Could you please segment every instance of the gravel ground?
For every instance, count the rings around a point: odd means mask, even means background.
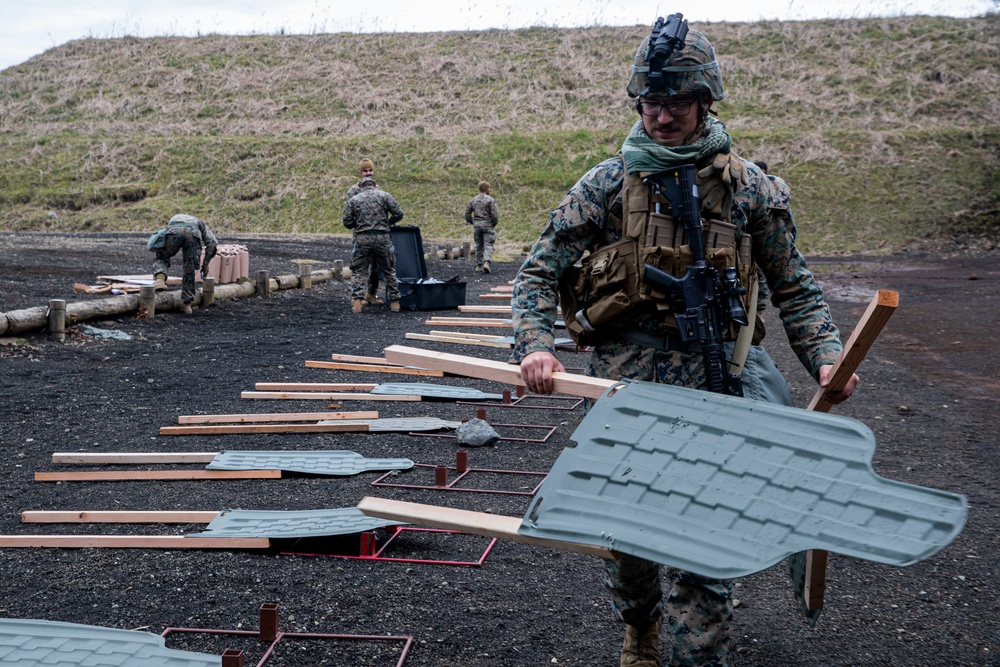
[[[190,316],[163,312],[149,322],[127,314],[85,324],[128,335],[128,340],[95,337],[72,326],[64,343],[36,331],[0,344],[0,534],[182,534],[200,530],[200,525],[53,525],[21,523],[25,510],[142,510],[305,509],[350,507],[369,495],[518,516],[527,508],[528,496],[373,487],[373,472],[345,478],[294,477],[275,480],[81,482],[35,482],[34,472],[87,468],[52,464],[52,452],[124,452],[347,449],[369,457],[405,457],[422,464],[452,464],[457,447],[447,439],[398,434],[288,434],[161,436],[158,428],[176,424],[179,415],[326,410],[324,401],[250,401],[239,396],[259,382],[413,382],[421,378],[305,368],[305,360],[328,360],[331,353],[379,356],[386,345],[403,344],[504,361],[505,352],[488,348],[404,340],[406,332],[427,333],[426,313],[372,308],[352,316],[346,285],[332,282],[257,298],[224,301]],[[970,504],[968,525],[952,545],[922,563],[902,569],[831,555],[825,608],[816,628],[809,628],[797,610],[783,565],[738,582],[732,667],[847,665],[1000,665],[996,572],[1000,522],[996,433],[1000,362],[989,331],[998,318],[1000,261],[994,256],[911,254],[875,258],[816,258],[813,263],[843,329],[850,332],[876,289],[899,290],[900,306],[860,369],[864,382],[851,402],[834,410],[871,426],[878,443],[873,468],[884,477],[965,494]],[[612,621],[596,558],[499,541],[480,567],[371,561],[287,552],[308,546],[314,554],[344,545],[293,545],[270,551],[0,548],[0,615],[160,631],[176,627],[256,629],[261,604],[278,604],[282,631],[414,637],[405,665],[616,665],[623,628]],[[72,294],[73,282],[93,283],[98,274],[148,273],[150,256],[138,234],[65,235],[0,233],[0,312],[42,306],[50,299],[84,300],[102,297]],[[488,420],[558,427],[548,443],[506,442],[469,452],[475,468],[545,472],[566,445],[582,412],[490,408]],[[234,240],[250,247],[252,271],[266,268],[272,275],[298,272],[293,260],[311,259],[318,268],[350,256],[346,238],[253,236]],[[327,640],[284,644],[268,665],[394,665],[400,642]],[[428,261],[430,276],[466,279],[468,304],[494,303],[478,296],[512,279],[519,263],[512,257],[483,277],[466,260]],[[415,533],[400,541],[397,555],[462,560],[478,558],[486,540]],[[353,401],[342,409],[379,411],[381,416],[471,418],[476,407],[445,402],[393,403]],[[244,649],[248,665],[261,659],[261,641],[233,636],[170,635],[168,646],[220,653],[227,648]],[[792,358],[774,321],[766,344],[786,374],[799,405],[805,405],[812,393],[811,380]],[[497,392],[505,387],[474,379],[448,378],[440,381]],[[583,356],[565,353],[566,366],[582,368]]]

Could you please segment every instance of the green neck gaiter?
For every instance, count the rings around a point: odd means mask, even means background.
[[[625,164],[627,173],[646,172],[656,172],[690,163],[697,163],[701,158],[718,153],[729,153],[733,141],[726,131],[724,123],[712,117],[708,117],[705,122],[706,131],[698,141],[691,145],[671,147],[663,146],[654,142],[644,130],[641,118],[637,120],[623,144],[621,151]]]

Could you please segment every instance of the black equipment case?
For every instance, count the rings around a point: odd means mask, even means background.
[[[454,309],[466,303],[466,282],[460,282],[458,274],[445,282],[428,277],[421,234],[419,227],[410,225],[394,225],[391,229],[391,240],[394,247],[396,260],[395,266],[399,285],[401,307],[410,310],[433,310]]]

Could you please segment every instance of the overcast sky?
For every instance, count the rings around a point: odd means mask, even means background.
[[[480,0],[377,0],[367,3],[354,1],[288,0],[273,2],[235,0],[61,0],[0,0],[0,70],[19,64],[48,49],[78,38],[193,36],[216,33],[231,34],[310,34],[334,32],[413,32],[486,29],[493,28],[511,29],[535,26],[651,25],[657,16],[680,11],[691,21],[754,21],[764,19],[792,20],[926,14],[970,17],[997,10],[1000,0],[748,0],[714,0],[710,2],[675,2],[624,0],[503,0],[491,2]]]

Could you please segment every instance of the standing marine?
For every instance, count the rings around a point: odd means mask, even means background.
[[[353,231],[353,253],[350,266],[352,273],[351,291],[352,301],[352,312],[360,313],[366,302],[365,297],[368,281],[369,271],[376,273],[379,269],[385,277],[391,312],[400,312],[400,294],[395,268],[395,254],[390,233],[391,226],[404,218],[404,214],[399,204],[391,194],[378,188],[373,178],[364,178],[360,183],[361,191],[346,202],[342,219],[344,226]]]
[[[196,280],[195,271],[200,268],[203,277],[207,276],[209,263],[216,254],[218,244],[215,235],[202,220],[188,214],[177,214],[170,219],[166,228],[162,229],[151,236],[146,247],[156,255],[152,268],[157,287],[165,287],[170,259],[179,252],[183,253],[182,308],[185,314],[192,314],[191,306],[196,296]],[[202,260],[203,248],[205,252]]]
[[[725,96],[720,69],[713,47],[702,33],[689,29],[680,13],[658,21],[637,51],[626,89],[638,116],[618,154],[593,167],[573,186],[551,216],[516,277],[512,300],[515,341],[512,362],[519,363],[522,378],[531,392],[552,393],[552,372],[565,370],[554,351],[554,324],[560,304],[568,332],[579,342],[593,347],[586,374],[609,379],[629,378],[703,389],[707,386],[703,357],[696,344],[681,341],[669,299],[646,278],[645,264],[681,278],[692,264],[690,248],[667,200],[644,180],[647,175],[694,164],[707,260],[720,271],[734,269],[743,287],[752,287],[760,266],[793,351],[820,386],[828,386],[832,367],[843,346],[822,293],[795,244],[793,223],[789,212],[770,207],[771,184],[756,166],[736,154],[724,124],[715,118],[711,105]],[[605,581],[617,619],[627,624],[620,663],[624,667],[660,667],[660,629],[665,623],[673,640],[670,666],[727,665],[733,609],[733,581],[715,580],[667,567],[667,596],[661,584],[661,565],[628,555],[605,562]],[[791,405],[791,396],[784,378],[759,342],[763,329],[756,329],[742,375],[744,397]],[[834,404],[848,398],[859,380],[854,375],[843,391],[825,393]],[[726,333],[726,357],[732,361],[734,331]],[[744,312],[757,313],[748,302],[750,294],[742,295]]]
[[[345,197],[345,203],[353,197],[361,192],[361,180],[368,178],[374,179],[374,164],[370,159],[365,158],[360,161],[359,166],[361,178],[358,183],[353,184],[348,190]],[[382,305],[385,303],[378,298],[379,278],[379,272],[373,266],[368,276],[368,288],[365,294],[364,298],[366,302],[375,305]]]
[[[491,195],[491,189],[489,183],[481,180],[478,185],[479,193],[471,199],[466,208],[465,215],[466,222],[473,226],[475,247],[476,271],[489,274],[491,270],[491,260],[496,237],[495,228],[498,223],[498,208],[495,200]]]

